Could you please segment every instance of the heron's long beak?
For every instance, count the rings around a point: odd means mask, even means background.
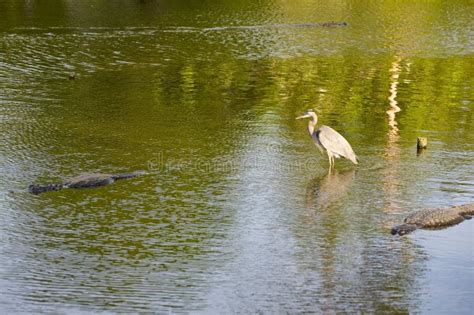
[[[306,118],[310,118],[311,116],[307,114],[300,116],[296,118],[296,120]]]

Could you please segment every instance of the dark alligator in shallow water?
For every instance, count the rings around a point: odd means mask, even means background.
[[[248,30],[257,29],[265,29],[288,28],[306,28],[323,27],[327,28],[336,27],[344,27],[348,26],[348,23],[343,21],[341,22],[329,21],[331,22],[315,23],[311,23],[289,24],[273,24],[255,25],[251,25],[221,26],[206,28],[202,30],[207,31],[212,31],[235,30],[243,30],[250,29]]]
[[[110,184],[117,180],[131,178],[141,175],[145,174],[145,172],[141,171],[131,173],[113,174],[93,173],[80,175],[69,179],[62,183],[56,184],[33,184],[28,187],[28,192],[35,194],[39,194],[44,192],[60,190],[64,188],[89,188],[103,186]]]
[[[430,229],[439,229],[444,228],[458,224],[467,219],[471,219],[471,215],[474,215],[474,203],[463,205],[447,208],[435,208],[418,211],[406,217],[403,224],[394,227],[390,230],[392,235],[405,235],[419,228]]]

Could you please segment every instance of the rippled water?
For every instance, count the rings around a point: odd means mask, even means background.
[[[470,1],[419,3],[384,1],[370,2],[344,1],[328,4],[322,1],[201,1],[38,1],[20,2],[7,0],[0,3],[0,182],[0,308],[7,312],[82,312],[117,311],[263,313],[289,312],[470,313],[474,307],[474,221],[439,231],[417,231],[406,237],[391,237],[389,228],[417,209],[468,203],[474,201],[474,66],[474,28]],[[310,106],[321,109],[320,121],[340,131],[352,145],[362,163],[356,168],[338,159],[334,173],[327,173],[327,158],[319,153],[307,135],[306,124],[294,119]],[[150,174],[92,190],[65,190],[34,196],[25,191],[30,183],[53,183],[83,172],[123,172],[145,169]],[[294,24],[321,23],[346,20],[347,27],[299,27]],[[429,149],[417,156],[416,136],[429,137]]]

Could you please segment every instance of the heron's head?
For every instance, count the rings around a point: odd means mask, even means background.
[[[300,119],[309,118],[317,119],[317,116],[315,110],[311,109],[309,109],[305,111],[304,114],[296,118],[296,119]]]

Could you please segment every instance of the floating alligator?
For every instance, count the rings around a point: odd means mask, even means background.
[[[331,22],[317,23],[311,23],[289,24],[276,24],[254,25],[228,26],[223,26],[213,27],[202,29],[205,31],[215,31],[230,30],[259,29],[268,28],[272,29],[275,28],[304,28],[323,27],[327,28],[334,27],[343,27],[348,26],[348,22],[341,22],[329,21]]]
[[[391,229],[391,234],[401,236],[409,233],[419,228],[432,229],[440,229],[458,224],[467,219],[472,219],[471,215],[474,215],[474,203],[463,205],[447,208],[435,208],[418,211],[406,217],[403,224],[395,226]]]
[[[117,180],[131,178],[141,175],[146,173],[142,171],[137,171],[137,172],[118,174],[109,174],[97,173],[83,174],[69,179],[62,183],[58,184],[33,184],[28,187],[28,191],[33,194],[39,194],[44,192],[60,190],[64,188],[89,188],[103,186],[110,184]]]
[[[272,24],[263,26],[263,27],[274,28],[302,28],[323,27],[343,27],[348,26],[348,22],[339,22],[329,21],[331,22],[317,23],[311,23],[291,24]]]

